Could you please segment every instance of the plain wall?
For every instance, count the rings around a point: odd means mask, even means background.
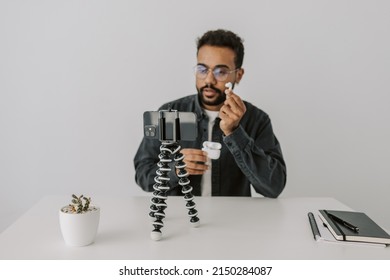
[[[281,143],[288,169],[288,183],[281,197],[322,196],[334,197],[354,209],[366,212],[380,224],[390,229],[388,198],[390,194],[389,149],[390,137],[390,82],[390,1],[348,1],[344,0],[318,1],[251,1],[204,1],[162,1],[122,0],[70,1],[42,0],[28,1],[0,0],[0,232],[46,194],[104,194],[126,196],[147,195],[135,184],[133,158],[142,136],[142,112],[155,109],[164,102],[195,92],[195,81],[192,68],[196,63],[196,38],[208,30],[220,28],[231,29],[245,40],[246,52],[244,61],[245,75],[235,92],[270,114],[275,133]]]

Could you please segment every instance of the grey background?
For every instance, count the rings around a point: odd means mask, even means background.
[[[334,197],[356,210],[364,211],[385,227],[390,228],[388,196],[390,192],[389,174],[390,140],[389,81],[390,59],[390,1],[352,1],[341,0],[319,1],[300,0],[258,1],[173,1],[110,1],[48,0],[22,1],[0,0],[0,232],[46,194],[86,194],[91,196],[103,194],[126,196],[145,195],[134,182],[133,158],[142,135],[142,112],[155,109],[164,102],[195,92],[192,68],[196,64],[195,39],[209,29],[224,28],[232,30],[244,38],[246,49],[244,64],[246,74],[235,92],[264,110],[270,115],[276,135],[281,142],[288,168],[288,183],[281,197],[314,196]]]

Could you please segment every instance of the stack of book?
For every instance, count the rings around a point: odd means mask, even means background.
[[[328,228],[336,240],[342,241],[363,242],[377,244],[390,244],[390,235],[370,218],[365,213],[352,211],[330,210],[319,210],[319,216],[324,226]]]

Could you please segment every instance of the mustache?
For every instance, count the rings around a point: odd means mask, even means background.
[[[205,86],[200,88],[200,93],[203,93],[203,90],[207,88],[209,88],[213,90],[219,94],[220,95],[224,94],[223,93],[220,89],[217,88],[212,85],[207,85]]]

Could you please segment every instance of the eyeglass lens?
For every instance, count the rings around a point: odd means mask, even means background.
[[[226,67],[216,67],[213,69],[211,69],[203,65],[197,65],[195,68],[196,77],[200,79],[205,79],[207,76],[209,71],[212,70],[214,76],[216,80],[221,81],[222,81],[226,80],[228,76],[232,71],[231,71]]]

